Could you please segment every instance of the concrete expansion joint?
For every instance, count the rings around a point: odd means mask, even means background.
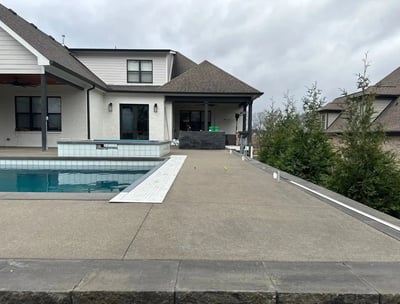
[[[124,260],[127,254],[132,247],[137,237],[143,226],[151,211],[154,205],[152,204],[148,210],[141,223],[139,227],[136,232],[127,248],[124,253],[122,257],[122,260]]]
[[[313,196],[318,198],[322,202],[326,203],[335,208],[359,220],[365,224],[395,239],[400,241],[400,220],[385,214],[356,201],[303,179],[260,162],[252,158],[248,163],[262,170],[271,174],[271,179],[278,181],[276,182],[284,181],[299,188]]]
[[[400,262],[302,262],[240,261],[182,260],[7,260],[0,260],[0,303],[60,303],[64,304],[91,303],[169,303],[173,304],[192,303],[226,304],[245,303],[320,303],[329,304],[346,303],[387,304],[400,303]]]

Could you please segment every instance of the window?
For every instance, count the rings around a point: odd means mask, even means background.
[[[197,131],[204,130],[205,117],[204,116],[204,111],[180,111],[180,130],[185,131],[191,130],[192,131]],[[211,124],[211,111],[208,111],[208,126],[212,125]]]
[[[120,135],[121,139],[149,140],[149,105],[145,104],[120,104]]]
[[[41,106],[40,97],[32,97],[18,96],[15,98],[16,120],[16,131],[41,131]],[[47,117],[48,115],[47,127],[48,131],[61,131],[61,97],[47,97]]]
[[[127,63],[127,82],[130,83],[152,83],[153,81],[153,64],[151,60],[128,60]]]

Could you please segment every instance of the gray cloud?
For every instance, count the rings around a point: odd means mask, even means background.
[[[69,1],[55,0],[2,0],[3,4],[11,8],[24,18],[34,23],[45,32],[61,41],[61,35],[66,34],[66,44],[71,47],[138,48],[169,48],[178,50],[198,62],[206,59],[210,61],[265,93],[253,107],[258,111],[265,109],[273,97],[279,106],[284,93],[288,91],[299,101],[307,89],[315,80],[329,101],[340,94],[340,87],[352,92],[355,88],[355,74],[361,72],[364,53],[368,51],[371,64],[369,73],[374,83],[399,66],[397,58],[400,47],[400,28],[398,24],[399,0],[376,1],[372,0],[313,0],[253,0],[249,1],[229,0],[157,0],[113,0],[73,0]]]

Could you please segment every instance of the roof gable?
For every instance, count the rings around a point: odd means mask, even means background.
[[[371,116],[371,121],[373,125],[377,125],[381,124],[384,128],[385,131],[399,131],[400,127],[398,124],[398,119],[400,116],[400,107],[397,108],[398,102],[394,102],[394,99],[386,98],[376,98],[373,105],[374,109],[374,112]],[[347,122],[344,116],[344,112],[341,112],[337,119],[325,130],[329,133],[342,133],[345,129],[347,125]],[[343,106],[342,110],[346,109],[345,108],[345,100],[344,98],[342,105]]]
[[[203,61],[202,63],[193,67],[175,78],[160,88],[160,91],[168,93],[215,94],[239,94],[250,95],[255,98],[263,94],[263,93],[250,86],[207,61]]]
[[[193,61],[187,57],[178,52],[174,55],[174,60],[173,65],[171,78],[173,79],[181,74],[194,67],[198,65]]]
[[[99,86],[106,87],[104,83],[85,66],[73,56],[70,53],[68,49],[56,41],[55,39],[41,31],[34,25],[28,22],[19,16],[13,11],[0,4],[0,21],[5,25],[8,32],[11,30],[15,38],[37,56],[41,55],[44,58],[48,59],[50,64],[70,72],[75,75]],[[41,64],[47,63],[43,61],[39,63]]]

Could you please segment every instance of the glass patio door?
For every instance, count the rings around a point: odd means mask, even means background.
[[[149,140],[149,105],[135,104],[120,104],[120,139]]]

